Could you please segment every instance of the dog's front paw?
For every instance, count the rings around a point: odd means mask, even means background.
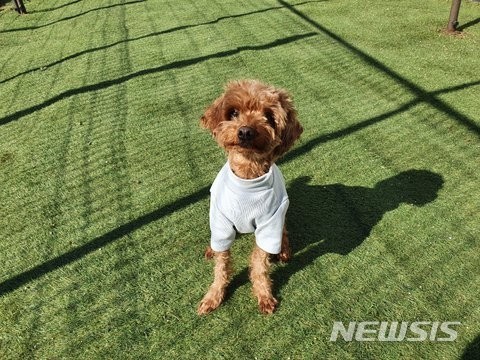
[[[200,315],[204,315],[209,313],[218,308],[222,302],[225,294],[224,290],[218,289],[212,285],[207,293],[203,298],[198,307],[197,312]]]
[[[278,301],[273,297],[264,297],[259,299],[259,307],[260,311],[264,314],[272,314],[275,310],[278,303]]]
[[[205,315],[209,313],[218,308],[221,303],[221,299],[210,297],[205,296],[201,302],[200,303],[197,310],[198,315]]]

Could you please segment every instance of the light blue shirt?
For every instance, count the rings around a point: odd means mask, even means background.
[[[281,243],[286,212],[288,208],[289,202],[284,179],[278,167],[274,163],[270,168],[269,172],[260,177],[253,179],[242,179],[235,175],[227,162],[216,177],[211,187],[210,212],[211,248],[217,252],[229,250],[235,238],[236,232],[245,233],[255,233],[257,245],[263,250],[271,254],[278,254],[281,250]]]

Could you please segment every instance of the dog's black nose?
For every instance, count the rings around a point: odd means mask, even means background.
[[[252,128],[247,126],[243,126],[239,128],[238,132],[238,136],[239,140],[244,141],[252,141],[255,136],[255,130]]]

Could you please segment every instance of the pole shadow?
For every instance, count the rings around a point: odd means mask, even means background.
[[[7,82],[24,75],[38,71],[43,71],[49,68],[90,53],[93,53],[111,48],[126,43],[133,42],[149,38],[168,34],[183,30],[186,30],[203,26],[212,25],[219,23],[224,20],[245,17],[251,15],[264,13],[275,10],[280,10],[284,8],[284,6],[276,6],[237,14],[222,16],[212,20],[195,24],[182,25],[167,29],[154,32],[136,37],[128,38],[117,41],[104,45],[84,50],[67,56],[47,64],[39,65],[33,68],[21,72],[4,79],[0,80],[0,84]],[[29,13],[50,11],[59,8],[73,4],[83,0],[76,0],[71,3],[62,5],[56,8],[33,11]],[[315,2],[323,2],[329,0],[310,0],[290,5],[293,6],[299,6]],[[0,2],[8,0],[0,0]],[[146,0],[142,0],[141,2],[147,1]]]
[[[341,184],[319,185],[309,185],[310,177],[304,177],[294,180],[289,189],[290,207],[287,214],[287,224],[293,256],[289,263],[285,266],[276,268],[272,275],[276,292],[288,283],[291,276],[306,267],[324,254],[331,253],[346,255],[362,244],[369,236],[372,230],[381,220],[385,214],[396,209],[402,204],[409,204],[414,206],[421,207],[434,201],[442,188],[444,181],[441,175],[425,170],[408,170],[379,182],[372,188],[359,186],[349,186]]]
[[[295,15],[318,30],[321,33],[327,36],[349,51],[366,64],[387,75],[392,80],[399,84],[413,95],[419,100],[426,103],[447,115],[474,133],[480,136],[480,127],[475,121],[452,107],[440,98],[432,95],[422,88],[393,70],[386,65],[330,30],[321,24],[311,18],[305,13],[295,8],[283,0],[276,1],[287,8]]]
[[[146,0],[134,0],[134,1],[117,4],[108,5],[86,11],[82,13],[74,15],[59,19],[49,23],[41,25],[9,29],[4,30],[0,30],[0,33],[8,33],[22,31],[31,30],[35,30],[47,27],[62,22],[71,20],[76,18],[81,17],[87,14],[101,10],[107,10],[115,7],[128,5],[142,3]]]
[[[74,0],[72,1],[64,4],[49,8],[47,8],[39,10],[32,11],[29,13],[36,13],[47,12],[57,10],[62,8],[67,7],[80,2],[84,0]]]
[[[457,28],[458,31],[462,31],[466,29],[479,23],[480,23],[480,18],[476,18],[478,19],[473,20],[461,25],[458,27]]]
[[[66,90],[38,104],[17,111],[0,119],[0,126],[19,119],[24,116],[26,116],[43,109],[59,101],[64,100],[73,96],[101,90],[120,84],[139,77],[162,72],[174,69],[180,69],[192,66],[213,59],[218,59],[233,56],[248,51],[260,51],[267,50],[318,35],[317,33],[312,32],[304,34],[295,35],[275,40],[269,43],[258,45],[247,45],[211,54],[188,59],[175,61],[170,63],[137,71],[114,79],[106,80],[96,83]]]
[[[209,193],[209,186],[202,188],[196,192],[171,203],[165,205],[150,213],[143,215],[100,236],[82,245],[33,267],[23,272],[9,278],[0,283],[0,297],[5,295],[45,275],[58,269],[81,259],[91,253],[147,225],[195,203],[208,197]]]

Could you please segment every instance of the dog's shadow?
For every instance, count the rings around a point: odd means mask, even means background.
[[[290,240],[293,256],[287,266],[280,268],[272,274],[276,287],[281,287],[287,283],[291,275],[305,267],[323,254],[330,253],[345,255],[349,253],[361,244],[370,234],[375,225],[379,223],[383,216],[388,212],[396,209],[402,204],[408,204],[420,207],[434,201],[443,185],[443,178],[439,174],[424,170],[409,170],[378,182],[373,188],[358,186],[348,186],[340,184],[323,185],[309,185],[310,178],[304,177],[296,179],[289,188],[290,206],[287,216],[287,228],[290,234]]]
[[[287,226],[293,258],[284,266],[280,266],[273,269],[272,276],[275,294],[289,281],[292,275],[304,268],[326,253],[334,253],[344,255],[348,254],[362,243],[370,234],[372,230],[387,212],[397,209],[400,205],[405,203],[420,207],[434,201],[443,185],[443,178],[438,174],[424,170],[409,170],[378,182],[373,188],[358,186],[349,186],[340,184],[320,185],[309,185],[310,177],[302,177],[293,181],[287,190],[290,198],[290,206],[287,213]],[[248,275],[246,270],[236,276],[233,280],[229,296],[237,288],[248,281]]]

